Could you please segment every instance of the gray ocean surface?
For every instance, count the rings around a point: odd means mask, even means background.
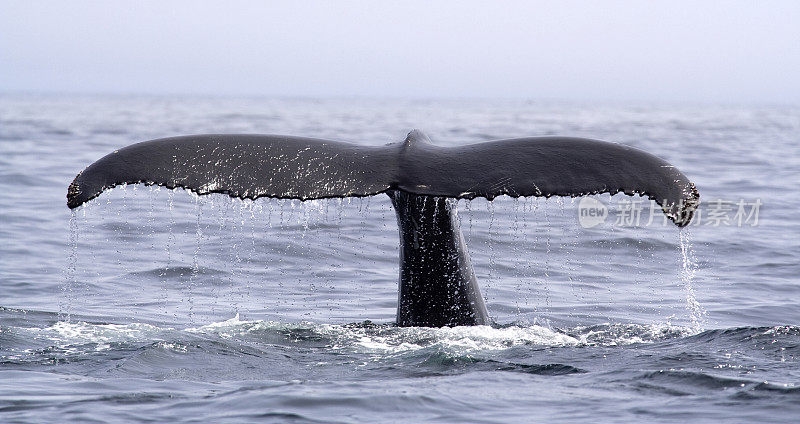
[[[0,422],[281,422],[306,423],[411,422],[798,422],[800,411],[800,107],[561,103],[490,100],[296,99],[1,94],[0,109]],[[317,137],[376,145],[400,141],[413,128],[423,129],[438,145],[451,145],[534,135],[562,135],[604,139],[644,149],[676,165],[698,185],[702,203],[695,224],[680,231],[639,196],[592,196],[608,208],[607,220],[587,229],[579,218],[581,198],[534,198],[458,201],[461,224],[494,326],[443,328],[399,328],[392,325],[397,301],[398,233],[388,196],[303,202],[268,199],[241,201],[220,194],[198,197],[187,191],[135,185],[114,188],[73,212],[66,207],[66,187],[80,170],[115,149],[147,139],[193,133],[267,133]]]

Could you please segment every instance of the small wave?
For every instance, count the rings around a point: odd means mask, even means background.
[[[87,344],[98,344],[101,349],[107,349],[110,342],[148,342],[162,340],[166,332],[175,330],[171,328],[163,328],[144,323],[120,324],[94,324],[83,322],[75,322],[59,321],[49,327],[18,329],[27,332],[36,339],[43,340],[58,346],[65,346]]]
[[[616,237],[602,237],[588,238],[577,243],[578,246],[587,247],[594,249],[598,247],[606,247],[610,246],[627,247],[635,248],[637,250],[644,250],[656,252],[663,251],[669,251],[674,249],[675,245],[667,241],[645,236],[640,237],[622,236]]]
[[[767,327],[760,327],[756,329],[760,331],[760,336],[761,335],[770,336],[800,336],[800,326],[784,325],[785,326]]]
[[[539,326],[494,328],[489,326],[431,328],[419,327],[398,327],[391,325],[345,325],[321,324],[309,322],[285,323],[270,321],[243,321],[237,316],[228,320],[184,329],[156,326],[142,323],[122,324],[100,324],[59,321],[48,327],[40,328],[11,328],[22,339],[33,339],[42,345],[55,347],[65,354],[78,354],[108,350],[123,344],[143,344],[161,343],[162,348],[177,351],[183,350],[182,340],[193,339],[198,335],[215,337],[237,343],[242,339],[286,345],[301,345],[311,343],[320,348],[381,356],[411,353],[421,350],[442,351],[455,355],[467,355],[480,352],[504,350],[517,346],[527,345],[552,347],[581,345],[578,339],[558,331]]]
[[[408,355],[442,353],[453,358],[495,353],[520,347],[541,348],[615,346],[657,342],[680,338],[696,342],[708,342],[732,337],[740,341],[764,338],[769,340],[788,337],[793,341],[800,333],[800,327],[790,326],[711,330],[696,334],[687,328],[663,324],[648,325],[638,324],[604,324],[561,330],[536,325],[495,327],[483,326],[429,328],[425,327],[399,327],[392,325],[378,325],[370,323],[342,325],[307,322],[286,323],[256,320],[251,321],[241,320],[238,315],[230,319],[196,327],[185,328],[161,327],[145,323],[115,324],[59,321],[45,328],[3,326],[2,330],[17,344],[24,340],[26,345],[10,349],[16,354],[35,354],[35,349],[54,348],[65,355],[78,355],[113,349],[149,345],[176,352],[185,352],[186,346],[201,338],[238,346],[244,344],[249,345],[298,347],[367,355],[376,358]]]
[[[46,178],[41,177],[29,173],[9,172],[0,173],[0,181],[1,179],[5,185],[13,185],[23,187],[39,187],[46,186],[48,182]]]
[[[513,371],[539,375],[563,375],[584,373],[588,372],[586,370],[569,365],[557,363],[545,364],[541,365],[537,364],[525,364],[509,362],[505,363],[494,361],[486,361],[491,363],[495,362],[499,365],[494,370],[503,371]]]
[[[243,113],[226,113],[217,115],[217,119],[224,120],[236,120],[259,121],[276,121],[282,118],[279,115],[273,114]]]
[[[2,330],[10,333],[15,341],[14,345],[4,346],[0,354],[0,363],[12,364],[29,363],[39,363],[52,364],[63,362],[79,361],[85,357],[96,353],[123,350],[151,344],[155,341],[168,340],[174,329],[164,328],[142,323],[124,324],[95,324],[84,322],[57,321],[53,325],[41,328],[35,327],[3,327]]]
[[[66,136],[70,136],[75,134],[71,130],[56,128],[50,128],[52,129],[48,129],[42,130],[42,133],[49,135]]]
[[[765,381],[766,382],[760,382],[752,386],[752,390],[759,392],[773,392],[785,394],[792,394],[796,395],[800,394],[800,387],[792,383],[773,383]]]
[[[446,327],[439,328],[421,327],[397,327],[393,325],[357,324],[341,325],[306,322],[296,323],[282,323],[267,321],[240,321],[238,317],[188,330],[193,332],[214,333],[226,338],[231,338],[248,333],[278,331],[295,340],[327,340],[333,350],[354,350],[358,352],[391,355],[432,348],[460,354],[504,350],[519,346],[563,347],[576,346],[612,346],[654,342],[693,335],[692,329],[666,324],[605,324],[562,330],[537,325],[523,326],[512,325],[500,327],[484,326]]]
[[[718,341],[722,339],[731,339],[737,342],[742,342],[752,340],[758,341],[761,340],[774,343],[779,339],[786,338],[793,339],[800,336],[800,326],[788,325],[764,327],[742,327],[718,329],[707,330],[692,336],[699,341],[707,342]]]
[[[601,345],[605,346],[624,345],[628,345],[638,343],[648,343],[675,338],[689,336],[695,334],[690,328],[677,326],[668,323],[644,325],[640,324],[615,324],[608,323],[575,328],[567,333],[579,340],[581,344],[588,345]]]
[[[393,325],[359,324],[338,325],[307,322],[288,323],[256,320],[243,322],[238,315],[230,319],[180,330],[170,327],[160,327],[143,323],[119,324],[96,324],[84,322],[59,321],[48,327],[40,328],[14,328],[35,338],[49,341],[58,345],[69,344],[123,342],[150,342],[166,340],[178,333],[215,335],[225,339],[268,333],[279,334],[293,341],[323,340],[328,342],[331,349],[353,349],[366,352],[383,353],[395,353],[433,347],[456,351],[472,351],[503,350],[517,346],[528,345],[551,347],[604,345],[608,346],[650,342],[688,335],[689,329],[667,325],[604,324],[565,330],[552,329],[538,325],[494,327],[490,326],[436,327],[397,327]]]
[[[712,374],[698,371],[676,370],[661,370],[646,373],[641,377],[646,380],[656,381],[662,384],[675,384],[686,387],[692,386],[713,389],[722,389],[738,387],[743,387],[754,382],[744,379],[717,376]]]
[[[91,134],[96,135],[123,135],[128,134],[128,130],[123,128],[109,127],[99,127],[91,129]]]
[[[580,344],[579,340],[558,331],[539,326],[522,327],[512,326],[501,328],[486,326],[445,327],[440,328],[420,327],[398,327],[391,325],[341,325],[304,322],[291,324],[266,321],[240,321],[238,316],[228,320],[186,330],[191,332],[206,333],[214,333],[226,338],[261,331],[279,331],[296,340],[323,339],[329,341],[331,350],[351,349],[364,353],[374,353],[393,354],[434,347],[452,351],[473,351],[502,350],[521,345],[564,346],[574,346]]]
[[[738,391],[735,397],[741,397],[743,393],[750,393],[743,396],[751,396],[758,392],[764,392],[788,394],[800,394],[800,387],[792,383],[780,383],[765,381],[755,381],[751,379],[721,376],[702,371],[678,370],[671,369],[648,372],[642,376],[642,380],[647,380],[656,385],[670,387],[684,395],[693,388],[700,389],[718,389],[725,390],[734,389]]]
[[[171,266],[167,267],[161,267],[147,270],[130,272],[126,275],[133,276],[142,276],[164,278],[174,278],[195,275],[217,275],[226,274],[226,272],[224,271],[209,267],[198,266],[197,268],[190,266]]]

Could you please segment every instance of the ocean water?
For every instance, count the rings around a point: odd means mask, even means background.
[[[800,107],[555,103],[490,100],[290,99],[2,94],[0,104],[0,422],[473,422],[797,422],[800,418]],[[679,231],[638,196],[594,196],[608,211],[607,219],[590,228],[579,217],[582,199],[534,198],[459,201],[459,217],[494,326],[401,329],[392,325],[397,301],[398,236],[394,213],[387,196],[305,202],[263,199],[245,202],[218,195],[197,197],[186,191],[136,185],[115,188],[73,212],[66,208],[66,185],[87,165],[111,151],[137,141],[191,133],[269,133],[319,137],[368,144],[399,143],[410,129],[421,128],[438,144],[449,145],[532,135],[569,135],[603,139],[642,148],[676,165],[698,185],[702,204],[694,225]]]

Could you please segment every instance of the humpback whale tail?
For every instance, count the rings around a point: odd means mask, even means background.
[[[401,238],[399,294],[397,324],[431,326],[486,324],[489,319],[459,228],[453,199],[483,197],[491,200],[498,196],[578,196],[603,193],[647,196],[658,203],[667,217],[680,227],[688,225],[699,202],[699,195],[693,183],[674,166],[646,152],[627,146],[590,139],[559,137],[535,137],[500,140],[454,147],[435,146],[422,132],[414,130],[402,142],[383,146],[367,146],[319,139],[272,135],[198,135],[167,138],[137,143],[113,152],[95,162],[78,174],[68,188],[67,205],[73,209],[119,184],[141,183],[172,188],[182,187],[198,194],[222,193],[241,199],[268,197],[306,200],[339,197],[389,194],[395,209]]]

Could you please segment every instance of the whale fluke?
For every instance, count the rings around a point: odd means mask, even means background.
[[[389,167],[392,162],[391,151],[381,147],[366,147],[347,143],[308,138],[271,135],[242,135],[208,134],[165,138],[138,143],[112,152],[89,166],[76,177],[68,189],[68,207],[74,208],[98,196],[102,191],[120,184],[142,183],[173,188],[182,187],[198,194],[223,193],[242,199],[254,199],[262,197],[287,198],[306,200],[323,198],[373,195],[389,190],[394,170]]]
[[[201,135],[167,138],[138,143],[113,152],[92,164],[77,176],[68,188],[68,207],[74,208],[96,197],[105,190],[124,183],[157,184],[171,188],[182,187],[199,194],[220,193],[243,199],[264,197],[308,199],[389,194],[396,212],[400,238],[400,273],[397,324],[401,326],[447,326],[488,324],[490,319],[473,271],[459,224],[454,198],[484,197],[490,200],[498,196],[578,196],[602,193],[640,194],[655,200],[678,227],[689,224],[700,197],[693,183],[672,165],[646,152],[627,146],[589,139],[558,137],[536,137],[501,140],[453,147],[437,147],[420,131],[411,131],[403,142],[381,146],[368,146],[318,139],[272,135]]]
[[[499,140],[453,147],[437,147],[421,132],[412,130],[404,142],[380,146],[369,146],[319,139],[273,135],[200,135],[165,138],[135,144],[113,152],[92,164],[77,176],[68,189],[68,207],[75,208],[97,196],[104,190],[125,183],[157,184],[170,188],[183,187],[198,194],[221,193],[243,199],[266,197],[307,200],[324,198],[374,195],[392,190],[398,190],[417,195],[472,199],[476,197],[491,199],[500,195],[519,196],[578,196],[603,193],[640,194],[656,201],[671,220],[678,226],[688,225],[699,199],[695,186],[678,169],[661,159],[633,147],[590,139],[559,137],[534,137]]]

